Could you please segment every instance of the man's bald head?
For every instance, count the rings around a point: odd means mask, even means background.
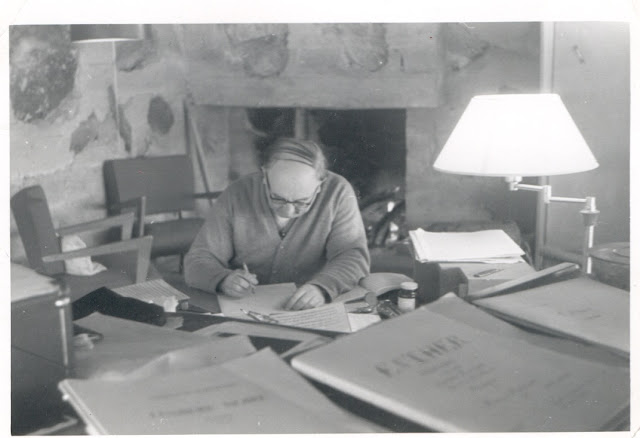
[[[273,143],[264,151],[263,158],[263,167],[267,169],[271,168],[276,161],[291,161],[301,163],[311,167],[316,171],[317,178],[322,180],[326,177],[327,169],[327,164],[325,156],[320,146],[316,143],[310,140],[305,140],[290,138],[280,138]]]

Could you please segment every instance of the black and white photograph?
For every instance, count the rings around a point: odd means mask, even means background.
[[[6,371],[10,393],[2,432],[8,435],[85,435],[503,433],[599,432],[632,437],[637,429],[632,348],[636,276],[632,267],[632,143],[637,141],[637,3],[588,1],[537,9],[534,1],[422,2],[327,2],[322,6],[286,0],[222,2],[201,1],[98,5],[66,0],[57,5],[28,0],[12,2],[2,23],[3,105],[2,141],[6,144],[7,199],[4,277],[12,299],[5,329],[11,359]]]

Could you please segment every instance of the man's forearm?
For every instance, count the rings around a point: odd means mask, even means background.
[[[190,259],[192,260],[185,260],[185,281],[188,286],[211,292],[216,292],[217,288],[220,283],[232,270],[225,268],[210,260],[196,259],[197,260]]]
[[[308,283],[316,285],[323,289],[332,299],[336,298],[339,294],[347,292],[357,285],[359,281],[369,273],[369,255],[366,248],[351,248],[343,252],[329,261],[322,270],[317,273]]]

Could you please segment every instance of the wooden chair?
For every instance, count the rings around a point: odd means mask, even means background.
[[[154,236],[151,257],[174,255],[180,255],[182,264],[182,258],[186,253],[205,220],[199,217],[186,217],[183,213],[195,210],[197,198],[215,199],[222,192],[195,193],[194,173],[190,155],[174,155],[167,156],[109,160],[104,163],[103,170],[107,203],[107,208],[110,214],[118,214],[132,209],[138,213],[134,236],[150,235]],[[149,215],[157,215],[171,212],[170,219],[149,220]]]
[[[94,290],[104,286],[112,288],[134,283],[145,281],[149,270],[149,260],[153,237],[131,238],[135,215],[130,213],[55,229],[45,194],[41,186],[36,185],[23,188],[11,198],[11,206],[30,266],[40,273],[57,278],[69,287],[72,299],[77,299]],[[115,227],[121,227],[121,240],[112,243],[62,253],[60,238],[66,235],[109,229]],[[90,276],[73,275],[66,273],[64,261],[86,256],[95,257],[109,269]]]

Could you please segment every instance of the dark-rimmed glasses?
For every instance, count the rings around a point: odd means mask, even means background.
[[[298,212],[309,209],[320,191],[322,184],[325,180],[321,180],[320,184],[316,188],[312,196],[308,198],[291,201],[285,199],[272,193],[268,177],[268,173],[263,168],[263,172],[265,179],[266,185],[269,198],[273,205],[279,207],[283,207],[290,203]]]

